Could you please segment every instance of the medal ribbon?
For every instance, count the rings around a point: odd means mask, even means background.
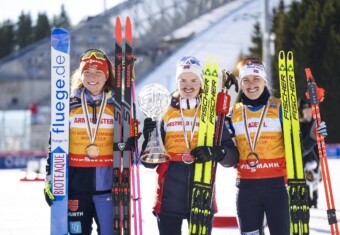
[[[198,112],[200,105],[200,101],[198,105],[198,106],[194,115],[194,119],[192,127],[190,131],[190,140],[189,142],[187,134],[186,132],[184,116],[181,106],[181,99],[180,102],[180,110],[182,122],[182,125],[184,133],[184,137],[186,145],[187,150],[190,150],[190,144],[192,140],[194,135],[194,131],[196,124],[196,120]]]
[[[257,141],[259,138],[261,134],[261,128],[265,117],[268,110],[268,102],[263,109],[261,113],[259,126],[257,128],[256,133],[255,131],[254,141],[252,141],[250,134],[248,130],[248,124],[246,112],[246,107],[244,104],[242,111],[242,112],[244,123],[246,133],[246,137],[247,141],[249,144],[252,152],[253,152],[254,154]]]
[[[95,125],[94,130],[93,132],[92,130],[93,128],[91,128],[92,124],[89,120],[89,113],[87,105],[87,101],[86,96],[84,91],[85,89],[82,90],[81,97],[82,97],[81,101],[83,112],[85,116],[86,127],[89,138],[90,138],[91,144],[95,144],[94,143],[97,133],[101,119],[102,114],[105,109],[106,105],[106,94],[103,90],[102,97],[103,97],[101,103],[99,113],[99,118],[97,118],[97,121]]]

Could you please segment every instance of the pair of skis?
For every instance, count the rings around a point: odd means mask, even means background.
[[[301,148],[300,137],[300,129],[296,89],[295,83],[294,64],[293,53],[289,51],[286,58],[284,51],[279,51],[278,62],[280,86],[283,126],[284,140],[287,172],[288,184],[288,190],[290,202],[290,208],[291,230],[293,235],[305,234],[309,234],[309,207],[307,199],[308,194],[304,174]]]
[[[192,192],[191,211],[190,215],[189,232],[190,235],[203,235],[208,233],[211,225],[213,214],[212,202],[213,196],[213,190],[214,184],[212,178],[212,172],[214,168],[214,164],[213,161],[208,161],[204,163],[194,163],[194,179]],[[217,94],[218,71],[219,63],[216,59],[208,56],[204,70],[204,81],[201,102],[200,124],[199,129],[197,146],[213,146],[214,135],[215,131],[216,113],[215,109]]]
[[[131,234],[131,195],[133,200],[134,215],[134,227],[135,234],[142,234],[142,225],[139,176],[139,159],[137,138],[135,138],[135,150],[125,149],[127,141],[131,137],[138,136],[138,132],[136,115],[135,98],[134,94],[135,90],[133,78],[134,72],[133,68],[135,59],[132,52],[132,25],[129,17],[126,18],[125,27],[125,38],[123,46],[123,34],[122,25],[119,17],[117,17],[115,28],[115,59],[114,63],[115,71],[115,75],[114,96],[115,100],[114,121],[114,136],[113,189],[114,221],[114,234],[120,235],[121,234],[127,235]],[[131,186],[131,177],[132,179],[132,196],[130,190]]]
[[[238,89],[237,84],[236,77],[227,72],[223,71],[222,91],[217,94],[218,75],[219,65],[219,60],[214,57],[208,57],[204,70],[204,80],[201,104],[200,124],[199,129],[197,146],[219,146],[221,143],[223,127],[225,122],[225,116],[228,114],[231,100],[228,90],[233,84],[236,86],[236,90]],[[215,179],[217,167],[217,163],[214,161],[210,161],[203,163],[194,163],[194,179],[192,193],[191,210],[189,226],[189,235],[204,235],[210,233],[213,220],[213,200]]]
[[[321,118],[319,106],[319,102],[322,102],[324,98],[324,89],[320,88],[316,85],[315,81],[310,69],[306,68],[305,70],[307,79],[307,85],[308,89],[306,95],[309,101],[312,108],[313,119],[316,121],[315,133],[317,141],[318,151],[320,161],[322,176],[324,187],[327,205],[327,212],[328,222],[330,226],[332,235],[336,235],[340,234],[339,231],[337,220],[335,207],[330,176],[328,166],[327,156],[326,151],[326,147],[323,135],[319,134],[317,130],[321,122]]]

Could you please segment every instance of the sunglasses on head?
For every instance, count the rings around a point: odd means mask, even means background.
[[[187,57],[183,57],[178,63],[178,65],[182,66],[187,65],[194,65],[201,66],[199,60],[194,57],[190,56],[185,56]]]
[[[93,56],[97,59],[102,60],[106,60],[106,57],[104,52],[98,49],[90,49],[86,51],[85,51],[81,57],[80,60],[81,61],[89,59]]]

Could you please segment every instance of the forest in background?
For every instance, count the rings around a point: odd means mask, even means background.
[[[318,86],[325,89],[325,96],[324,101],[320,103],[321,117],[327,124],[328,136],[326,139],[326,143],[340,143],[340,110],[338,109],[340,101],[340,0],[309,0],[293,1],[290,6],[285,6],[284,1],[281,0],[278,8],[273,10],[271,32],[275,34],[275,53],[272,59],[272,69],[273,93],[276,97],[280,97],[279,91],[278,66],[278,51],[283,50],[286,52],[293,51],[294,55],[294,65],[296,81],[296,86],[298,98],[304,98],[307,87],[305,68],[310,68]],[[260,24],[258,21],[254,26],[254,30],[252,36],[252,45],[249,49],[250,54],[241,56],[253,56],[262,58],[262,34]]]
[[[0,59],[9,55],[27,46],[44,38],[49,37],[52,29],[60,27],[67,29],[71,27],[69,18],[67,14],[63,5],[62,4],[60,14],[49,19],[46,13],[38,13],[37,19],[35,23],[33,22],[32,17],[30,13],[26,13],[22,11],[19,17],[17,22],[13,22],[10,20],[6,20],[0,24]]]

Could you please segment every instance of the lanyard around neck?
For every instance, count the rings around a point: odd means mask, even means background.
[[[106,106],[106,93],[103,91],[102,99],[99,112],[99,118],[97,118],[97,120],[95,124],[94,131],[93,131],[91,127],[91,123],[89,119],[89,113],[87,105],[87,101],[86,96],[84,91],[85,89],[82,92],[81,96],[82,98],[81,100],[83,112],[85,116],[86,127],[88,135],[92,144],[94,143],[99,126],[101,119],[102,114]]]
[[[268,110],[268,102],[263,109],[262,107],[262,110],[260,118],[260,122],[255,132],[254,141],[252,141],[248,128],[248,123],[246,111],[246,105],[243,105],[242,113],[244,122],[244,125],[246,133],[246,137],[247,141],[249,144],[252,152],[255,152],[255,149],[257,141],[260,137],[261,133],[261,128],[265,117]]]
[[[180,107],[180,112],[182,121],[182,125],[183,129],[185,142],[186,143],[186,147],[189,151],[190,147],[190,144],[193,138],[194,134],[194,128],[195,130],[197,116],[200,105],[200,101],[199,103],[197,107],[196,106],[196,111],[194,115],[194,119],[192,123],[192,126],[190,130],[190,140],[189,142],[188,137],[186,131],[185,117],[182,110],[181,103],[182,103],[180,98],[180,103],[179,101]]]

